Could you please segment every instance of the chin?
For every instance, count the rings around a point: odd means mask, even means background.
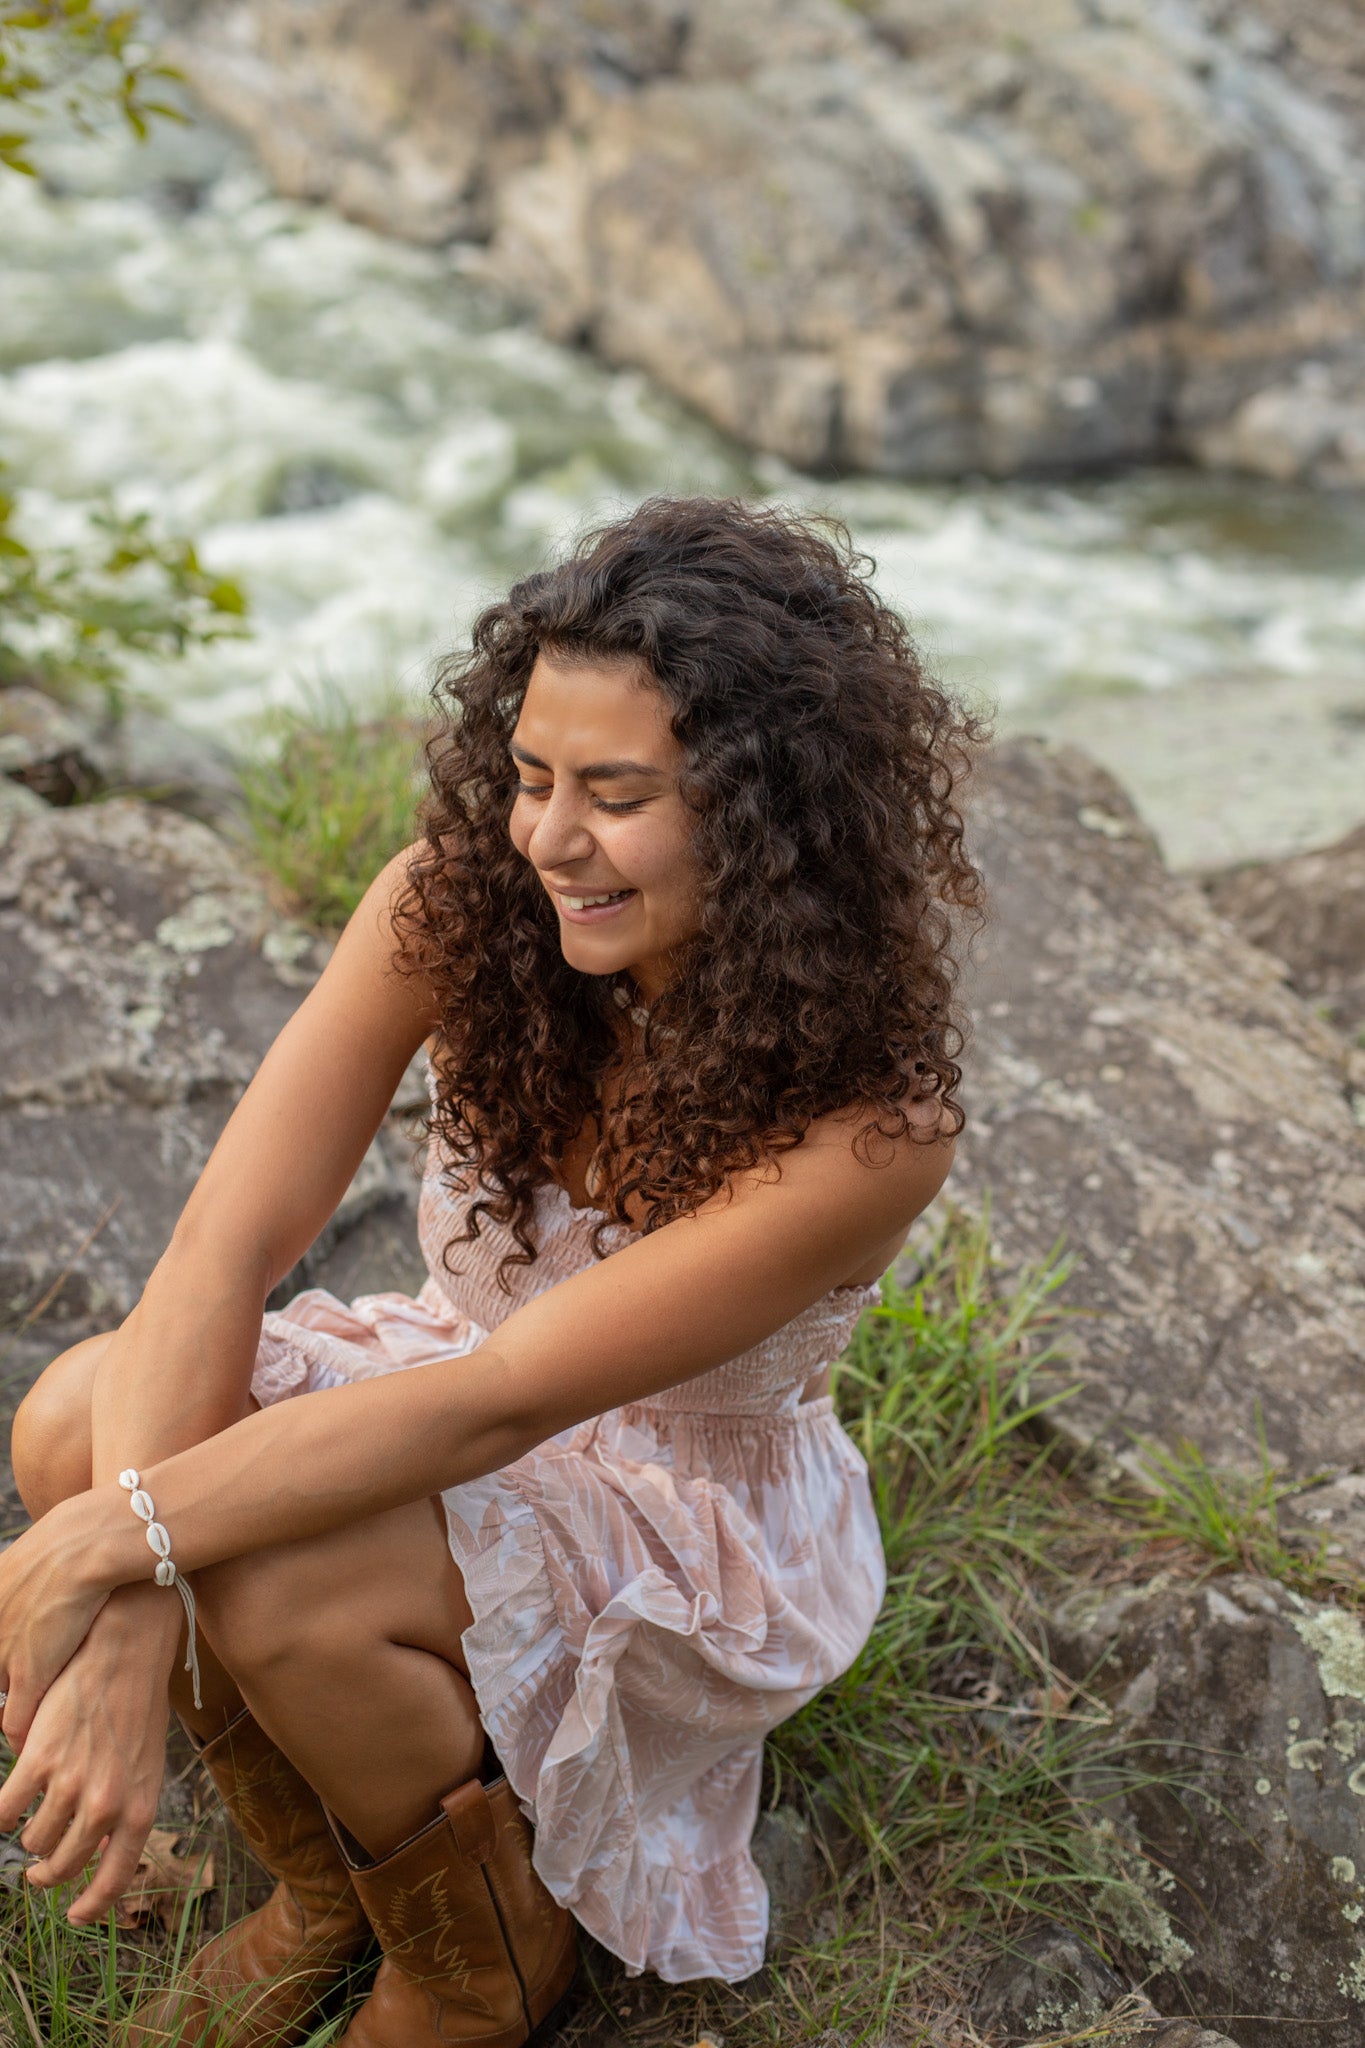
[[[575,941],[561,941],[562,955],[568,964],[583,973],[595,976],[609,976],[627,969],[631,964],[631,960],[607,954],[605,950],[578,942],[575,934]]]

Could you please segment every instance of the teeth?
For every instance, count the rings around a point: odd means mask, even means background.
[[[578,897],[565,895],[561,898],[565,906],[575,910],[611,902],[628,893],[628,891],[618,891],[608,895]]]

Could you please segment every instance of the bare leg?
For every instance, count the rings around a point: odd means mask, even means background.
[[[438,1797],[478,1771],[484,1740],[460,1651],[460,1636],[472,1619],[460,1574],[449,1551],[440,1502],[421,1501],[320,1538],[250,1555],[193,1575],[199,1608],[202,1712],[195,1712],[179,1657],[171,1686],[172,1704],[201,1739],[215,1735],[245,1700],[264,1729],[371,1854],[382,1855],[431,1817]],[[90,1403],[94,1373],[107,1337],[79,1343],[52,1363],[23,1402],[14,1425],[13,1460],[21,1495],[33,1516],[91,1484]],[[115,1596],[163,1600],[164,1589],[138,1585]]]
[[[88,1489],[92,1483],[90,1408],[94,1377],[110,1335],[100,1334],[78,1343],[52,1361],[20,1405],[13,1424],[11,1455],[18,1490],[30,1516],[36,1521],[61,1500]],[[190,1678],[184,1671],[184,1635],[169,1687],[170,1703],[194,1735],[204,1740],[218,1734],[244,1703],[239,1689],[205,1640],[199,1646],[202,1709],[195,1709]],[[144,1603],[152,1614],[158,1611],[166,1590],[150,1584],[120,1588],[114,1597],[129,1606]]]
[[[439,1797],[478,1772],[485,1744],[476,1703],[461,1662],[460,1636],[472,1620],[462,1580],[449,1551],[441,1503],[423,1500],[321,1537],[244,1557],[195,1576],[206,1626],[257,1720],[370,1854],[382,1857],[432,1817]]]

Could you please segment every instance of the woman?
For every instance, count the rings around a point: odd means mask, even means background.
[[[132,2038],[265,2043],[299,2038],[315,2000],[375,1930],[385,1951],[373,1993],[343,2038],[353,2048],[454,2039],[518,2048],[569,1984],[572,1915],[637,1971],[740,1979],[762,1962],[767,1898],[749,1851],[764,1734],[854,1661],[885,1589],[865,1466],[833,1415],[827,1371],[948,1167],[961,1116],[951,1003],[954,909],[979,903],[953,794],[977,731],[923,675],[903,629],[844,549],[789,515],[733,502],[655,500],[483,613],[467,660],[449,665],[423,838],[384,869],[233,1114],[137,1307],[121,1327],[56,1359],[24,1403],[14,1430],[15,1473],[36,1523],[0,1561],[0,1684],[17,1763],[0,1796],[0,1828],[23,1828],[34,1884],[66,1882],[100,1859],[68,1917],[90,1924],[127,1884],[156,1804],[169,1698],[278,1885],[270,1904],[210,1942],[173,1989],[140,2013]],[[420,1232],[431,1275],[421,1292],[341,1302],[315,1289],[263,1317],[263,1301],[330,1217],[424,1041],[433,1103]],[[181,1605],[158,1583],[150,1516],[198,1605],[197,1674],[186,1683]]]

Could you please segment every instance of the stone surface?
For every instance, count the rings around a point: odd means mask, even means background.
[[[1258,1401],[1272,1457],[1300,1476],[1365,1468],[1365,1144],[1351,1114],[1345,1041],[1285,984],[1282,967],[1219,919],[1198,887],[1169,875],[1119,786],[1074,750],[1024,740],[994,749],[970,808],[970,833],[992,892],[994,916],[964,987],[976,1023],[963,1092],[970,1117],[946,1195],[974,1207],[991,1198],[993,1239],[1009,1265],[1044,1259],[1061,1238],[1076,1262],[1065,1296],[1081,1313],[1067,1334],[1078,1395],[1054,1412],[1057,1428],[1134,1468],[1132,1433],[1193,1438],[1214,1463],[1256,1466]]]
[[[770,1959],[808,1932],[811,1909],[819,1895],[828,1888],[830,1870],[813,1827],[793,1806],[783,1805],[760,1815],[750,1845],[768,1888],[770,1913],[767,1953]]]
[[[207,736],[143,706],[130,705],[120,717],[103,722],[85,746],[84,755],[106,791],[137,793],[214,826],[225,827],[239,820],[242,809],[240,782],[231,755]]]
[[[1116,1723],[1113,1762],[1087,1773],[1079,1787],[1121,1859],[1123,1845],[1138,1838],[1162,1873],[1129,1936],[1159,1967],[1145,1988],[1165,2012],[1227,2013],[1239,2048],[1279,2048],[1298,2039],[1351,2048],[1365,2035],[1365,1636],[1359,1619],[1257,1577],[1233,1574],[1196,1586],[1155,1579],[1141,1586],[1078,1590],[1051,1617],[1052,1648],[1060,1665],[1111,1705]]]
[[[139,793],[211,824],[225,824],[241,813],[240,785],[229,754],[210,739],[144,706],[133,704],[119,712],[60,704],[46,693],[24,684],[0,688],[0,801],[18,789],[59,806],[112,794]]]
[[[1281,859],[1243,865],[1205,879],[1214,908],[1252,941],[1286,962],[1294,988],[1323,1009],[1347,1036],[1365,1048],[1365,828],[1364,824],[1334,844]]]
[[[975,2001],[973,2015],[976,2025],[992,2040],[1010,2048],[1044,2032],[1081,2028],[1107,2014],[1126,1993],[1126,1986],[1097,1952],[1063,1929],[1048,1924],[1021,1936],[988,1974]]]
[[[798,463],[926,475],[1082,466],[1160,454],[1339,484],[1365,481],[1365,19],[1352,0],[1230,8],[1221,0],[1048,0],[1026,11],[994,0],[523,0],[174,0],[178,59],[211,109],[249,133],[279,186],[405,236],[484,242],[489,273],[532,306],[553,335],[586,340],[611,361],[643,367],[740,437]]]
[[[41,815],[47,807],[44,800],[24,784],[0,773],[0,845],[4,841],[15,822],[21,818]]]
[[[974,2023],[997,2048],[1049,2048],[1063,2037],[1093,2042],[1096,2048],[1237,2048],[1227,2036],[1203,2028],[1199,2021],[1165,2018],[1144,1994],[1127,1990],[1122,1980],[1092,1947],[1061,1927],[1046,1922],[1018,1936],[983,1981],[974,2004]]]
[[[23,684],[0,689],[0,775],[41,799],[65,803],[94,792],[98,782],[84,755],[94,733],[94,722],[41,691]]]
[[[61,1346],[120,1319],[134,1304],[236,1099],[323,963],[327,950],[312,934],[275,916],[228,846],[200,823],[132,798],[20,817],[0,852],[0,979],[7,991],[0,1036],[0,1332],[26,1325],[18,1352],[28,1376]],[[410,1241],[415,1190],[409,1142],[396,1126],[380,1133],[329,1228],[278,1293],[328,1279],[332,1257],[343,1262],[343,1279],[370,1278],[379,1260],[365,1251],[368,1236],[381,1232],[387,1261],[397,1213],[406,1214]],[[387,1268],[400,1286],[413,1270],[413,1253]],[[414,1092],[406,1083],[398,1104],[411,1107]]]

